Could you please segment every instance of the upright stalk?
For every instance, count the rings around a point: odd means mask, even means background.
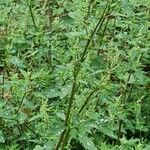
[[[47,0],[46,2],[47,10],[48,20],[48,24],[49,38],[49,48],[48,53],[47,56],[48,54],[47,59],[48,62],[51,66],[51,47],[52,33],[52,5],[51,7],[52,3],[51,0]]]
[[[37,28],[36,24],[35,19],[32,8],[32,2],[28,0],[28,6],[30,14],[34,27],[35,31],[37,31]]]
[[[125,86],[123,98],[123,102],[122,100],[124,107],[126,104],[127,98],[126,99],[127,95],[128,86],[131,76],[132,73],[130,69],[128,76]],[[123,120],[119,119],[118,124],[118,131],[117,144],[118,146],[120,143],[121,132],[122,128]],[[129,94],[130,96],[131,92],[129,90]],[[132,90],[132,88],[129,89]],[[129,99],[129,95],[128,97]]]
[[[94,36],[96,32],[99,27],[101,28],[104,22],[107,8],[108,8],[109,3],[107,3],[102,15],[95,27],[90,36],[81,55],[79,62],[76,64],[75,64],[73,72],[74,76],[74,79],[71,92],[71,95],[69,99],[69,103],[67,108],[65,122],[65,128],[61,135],[57,144],[55,148],[55,150],[58,150],[61,145],[61,150],[63,150],[66,145],[68,141],[68,139],[70,128],[71,122],[70,124],[71,111],[73,103],[73,102],[75,95],[77,87],[77,78],[79,73],[81,69],[81,63],[85,60],[87,53],[87,51]]]
[[[1,57],[0,55],[2,62],[2,66],[0,66],[0,73],[2,76],[1,89],[0,88],[1,92],[1,98],[4,99],[4,91],[5,77],[5,68],[4,70],[5,66],[4,59],[5,54],[3,50],[2,49],[2,53],[0,53]]]
[[[5,82],[5,78],[4,74],[5,76],[4,67],[2,70],[2,96],[1,96],[3,100],[4,98],[4,86]]]
[[[47,9],[48,13],[48,28],[51,35],[52,29],[52,10],[51,3],[52,5],[51,0],[47,0],[47,4],[48,10]]]

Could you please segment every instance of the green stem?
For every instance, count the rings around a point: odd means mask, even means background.
[[[69,139],[69,135],[70,129],[69,127],[67,131],[66,129],[66,133],[63,139],[62,144],[61,150],[65,150],[64,149]]]
[[[16,111],[16,115],[18,113],[22,105],[25,98],[27,91],[26,93],[26,89],[25,91],[22,98],[17,110]]]
[[[122,127],[122,121],[123,120],[119,119],[118,128],[118,132],[117,141],[117,145],[121,144],[120,143],[120,139]]]
[[[4,90],[5,78],[4,65],[2,68],[2,89],[1,98],[4,99]]]
[[[80,62],[83,62],[85,59],[86,54],[90,44],[98,28],[100,30],[101,29],[104,22],[107,8],[109,3],[107,3],[107,4],[100,19],[99,20],[94,29],[90,36],[90,37],[87,41],[85,48],[81,56]]]
[[[66,133],[66,129],[64,129],[60,136],[59,140],[55,148],[55,150],[58,150],[60,146],[62,141],[63,141],[65,133]]]
[[[52,24],[52,9],[51,4],[52,4],[51,0],[46,0],[44,5],[47,6],[47,10],[46,14],[48,15],[48,24],[49,38],[49,48],[47,56],[47,60],[51,67],[52,64],[51,63],[51,47],[52,33],[52,27],[53,29]]]
[[[0,65],[1,65],[0,68],[0,74],[2,74],[2,78],[1,87],[0,91],[1,89],[1,98],[4,99],[4,91],[5,77],[5,70],[4,72],[5,66],[5,52],[3,49],[0,53],[0,59],[1,59],[0,63],[3,63],[1,64]]]
[[[126,99],[127,95],[127,92],[128,86],[131,76],[132,73],[130,69],[128,76],[125,86],[124,94],[123,101],[124,106],[125,106],[127,98]],[[118,131],[117,144],[118,146],[120,144],[120,140],[122,127],[123,122],[120,118],[119,120],[118,125]],[[132,90],[132,88],[129,89]],[[128,93],[131,94],[131,92]],[[128,98],[129,98],[129,97],[128,96]]]
[[[86,99],[84,103],[81,107],[78,112],[79,115],[88,103],[90,100],[90,99],[93,95],[95,93],[99,91],[99,88],[95,87],[97,88],[93,89],[93,91],[91,91],[91,92],[87,98]],[[108,75],[107,73],[102,79],[99,84],[99,86],[104,82]],[[96,93],[96,95],[97,95],[97,94]]]
[[[80,114],[87,104],[92,96],[93,96],[94,93],[97,92],[98,89],[96,89],[92,91],[91,92],[87,98],[86,99],[84,103],[80,109],[79,108],[78,114]]]
[[[51,0],[49,0],[47,1],[48,9],[48,15],[49,21],[48,19],[49,27],[49,31],[51,35],[52,29],[52,11],[51,4]]]
[[[37,27],[35,22],[35,18],[32,10],[32,6],[31,1],[29,2],[28,0],[28,5],[30,13],[32,20],[35,30],[36,31],[37,31]]]
[[[73,103],[73,102],[77,87],[77,78],[81,68],[81,63],[85,60],[87,52],[87,51],[94,36],[96,32],[100,25],[101,28],[102,26],[102,25],[105,19],[104,19],[105,17],[107,8],[109,3],[108,2],[105,8],[101,17],[95,27],[88,40],[87,41],[87,42],[82,54],[81,55],[81,59],[80,57],[79,63],[75,64],[73,73],[74,75],[74,81],[72,86],[71,95],[69,100],[69,104],[67,109],[65,122],[66,130],[65,128],[61,135],[57,145],[56,144],[55,150],[58,150],[61,145],[62,142],[62,150],[63,150],[63,146],[64,148],[67,142],[65,139],[69,139],[68,138],[69,133],[68,133],[70,130],[70,121],[71,111]]]

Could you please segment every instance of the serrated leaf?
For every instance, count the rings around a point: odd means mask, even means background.
[[[128,140],[124,138],[123,137],[120,141],[122,142],[120,143],[124,145],[135,146],[138,141],[139,143],[139,139],[136,139],[138,138]]]
[[[46,91],[46,96],[47,98],[51,98],[58,97],[60,94],[58,90],[56,89],[50,89],[47,93]]]
[[[63,98],[68,95],[68,94],[71,90],[71,86],[67,85],[65,87],[64,85],[61,89],[60,94],[59,92],[60,96],[59,94],[60,98]]]
[[[88,136],[83,135],[79,135],[79,139],[85,149],[92,150],[97,150],[97,149],[92,140],[93,139],[86,137]]]

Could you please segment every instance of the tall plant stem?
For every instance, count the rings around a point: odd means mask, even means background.
[[[128,76],[125,86],[123,100],[123,104],[125,107],[127,99],[126,96],[127,98],[127,92],[128,86],[131,76],[132,73],[130,69]],[[120,144],[120,140],[122,127],[123,121],[122,119],[119,119],[118,124],[118,133],[117,142],[116,142],[118,146]],[[129,89],[132,90],[132,88]],[[131,94],[131,92],[128,93]],[[128,98],[129,100],[129,95]]]
[[[45,1],[47,8],[48,21],[48,25],[49,39],[49,47],[48,54],[48,58],[47,58],[50,65],[51,65],[51,47],[52,33],[52,6],[51,8],[52,1],[50,0],[46,0],[48,1]]]
[[[2,72],[2,87],[1,98],[4,99],[4,90],[5,78],[4,66],[3,65]]]
[[[86,106],[90,100],[94,93],[98,92],[96,95],[100,92],[97,91],[101,90],[97,87],[91,91],[89,95],[84,102],[80,109],[79,109],[78,113],[79,115]],[[99,86],[104,82],[108,75],[107,73],[102,79],[99,84]]]
[[[48,28],[51,35],[52,29],[52,11],[51,4],[51,0],[47,0],[48,12]]]
[[[101,28],[104,22],[106,13],[109,3],[107,3],[102,15],[99,20],[91,34],[89,38],[81,55],[79,62],[76,64],[75,64],[73,72],[74,76],[74,79],[71,92],[71,95],[69,99],[69,102],[66,113],[65,126],[66,127],[62,133],[59,140],[57,146],[56,144],[55,150],[58,150],[62,143],[62,145],[61,150],[63,150],[67,142],[69,133],[68,133],[70,126],[71,109],[72,109],[73,102],[77,87],[77,78],[79,73],[81,69],[81,63],[85,60],[87,52],[87,51],[94,36],[96,32],[99,27]]]
[[[2,76],[1,89],[1,98],[4,99],[4,92],[6,91],[4,91],[5,77],[5,63],[4,56],[5,58],[5,53],[3,50],[1,53],[0,51],[0,55],[2,62],[2,66],[0,68],[0,73]]]
[[[109,3],[107,3],[102,15],[95,27],[93,31],[90,36],[90,37],[87,41],[86,45],[83,52],[81,56],[80,62],[83,62],[85,58],[87,51],[94,36],[97,30],[97,29],[101,29],[102,26],[104,22],[107,8],[108,8]]]
[[[37,28],[34,15],[33,13],[31,1],[28,1],[29,12],[30,12],[31,17],[34,27],[35,31],[37,31]]]

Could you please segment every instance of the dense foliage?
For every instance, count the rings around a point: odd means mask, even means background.
[[[150,150],[150,38],[150,0],[144,0],[56,0],[0,0],[0,80],[1,84],[0,91],[1,95],[0,102],[0,150],[79,150]]]

